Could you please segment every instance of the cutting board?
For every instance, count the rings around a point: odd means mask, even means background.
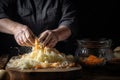
[[[10,78],[10,80],[76,80],[74,79],[78,77],[76,76],[81,74],[79,74],[81,69],[82,69],[81,66],[77,66],[77,67],[68,68],[64,69],[58,69],[52,68],[46,69],[32,70],[22,70],[10,68],[6,67],[7,72],[8,71]]]

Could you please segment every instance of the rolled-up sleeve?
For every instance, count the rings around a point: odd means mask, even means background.
[[[61,18],[59,26],[60,25],[64,25],[68,27],[69,27],[69,28],[74,36],[75,32],[76,33],[77,26],[76,23],[76,17],[77,13],[75,12],[77,12],[75,8],[75,4],[72,3],[71,0],[63,0],[62,7],[62,18]]]
[[[8,18],[7,14],[6,13],[7,8],[8,4],[8,0],[0,0],[0,19],[4,18]]]

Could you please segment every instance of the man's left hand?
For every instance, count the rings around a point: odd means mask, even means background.
[[[49,30],[48,30],[44,31],[44,32],[40,34],[39,39],[40,42],[45,46],[49,47],[53,47],[57,44],[58,40],[58,37],[55,31]]]

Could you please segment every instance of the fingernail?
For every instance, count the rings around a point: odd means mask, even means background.
[[[42,39],[40,42],[41,43],[43,43]]]

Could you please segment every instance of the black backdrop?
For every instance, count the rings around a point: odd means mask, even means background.
[[[118,7],[118,1],[116,0],[73,0],[73,1],[75,4],[78,11],[77,13],[78,13],[77,19],[78,21],[77,25],[78,27],[77,39],[88,38],[109,38],[113,40],[113,45],[114,43],[113,47],[114,46],[120,45],[120,41],[119,43],[120,37],[120,32],[118,28],[120,27],[119,24],[119,11],[120,9]],[[5,46],[10,46],[13,42],[12,43],[12,39],[8,39],[14,36],[9,36],[5,34],[0,33],[0,49],[3,49],[0,52],[3,52],[3,50],[8,50],[6,49],[7,47]]]
[[[81,37],[105,37],[116,38],[117,40],[117,36],[119,40],[120,32],[117,28],[119,27],[118,19],[119,21],[118,15],[119,15],[118,11],[119,13],[118,4],[117,6],[118,2],[115,0],[78,0],[77,4],[78,6],[77,5],[78,9],[78,19],[79,25],[78,23],[79,29],[79,33],[82,35],[78,35],[79,39]]]
[[[77,0],[75,4],[77,4],[77,6],[76,6],[78,10],[78,23],[79,31],[77,37],[78,39],[85,38],[109,38],[113,40],[113,47],[120,45],[120,36],[119,25],[120,27],[119,22],[119,11],[120,9],[118,7],[118,1],[116,0]],[[75,0],[74,1],[75,3]]]

